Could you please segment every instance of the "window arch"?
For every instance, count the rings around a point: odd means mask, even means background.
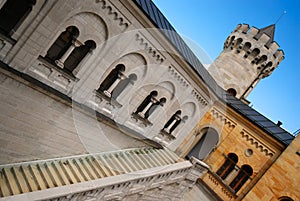
[[[238,47],[243,41],[243,39],[242,38],[238,38],[236,41],[235,47]]]
[[[266,55],[262,55],[256,62],[256,64],[260,64],[266,61],[267,60],[267,56]]]
[[[209,127],[202,129],[202,131],[201,131],[203,134],[199,141],[198,142],[192,149],[188,155],[188,159],[189,158],[192,156],[193,156],[201,160],[204,160],[208,155],[214,149],[217,144],[219,140],[219,136],[216,130],[212,128]]]
[[[234,88],[230,88],[228,89],[227,90],[227,91],[230,95],[235,96],[236,96],[237,93],[235,89]]]
[[[253,49],[253,50],[250,55],[254,58],[255,57],[260,54],[260,50],[257,48]]]
[[[243,165],[240,169],[237,175],[231,182],[229,185],[232,189],[236,192],[241,188],[250,177],[253,173],[253,170],[251,166],[247,165]]]
[[[3,6],[0,11],[0,29],[2,33],[6,35],[11,36],[21,24],[25,19],[31,11],[33,6],[36,4],[36,0],[24,0],[20,1],[12,0],[7,0]]]
[[[138,107],[135,113],[142,117],[143,118],[147,119],[155,110],[158,106],[163,106],[166,101],[166,98],[163,97],[158,100],[156,98],[158,94],[158,92],[156,91],[152,91],[143,101]]]
[[[223,164],[218,170],[216,174],[220,176],[223,180],[226,179],[227,176],[234,170],[235,166],[236,165],[238,161],[238,157],[237,155],[233,153],[229,153],[227,157],[226,158],[225,162]]]
[[[293,199],[287,196],[283,196],[279,198],[279,201],[295,201]]]
[[[92,40],[88,40],[82,45],[78,47],[76,47],[68,57],[64,63],[64,69],[70,73],[72,73],[74,69],[75,69],[88,53],[96,48],[96,43]]]
[[[181,114],[181,110],[178,110],[177,112],[173,114],[169,120],[168,120],[164,126],[163,130],[168,133],[171,134],[180,123],[182,121]]]
[[[117,98],[125,89],[129,84],[132,84],[133,86],[134,82],[138,79],[137,78],[136,74],[131,74],[129,75],[125,79],[121,79],[121,80],[116,86],[113,90],[111,94],[111,96],[113,99],[117,99]]]
[[[72,44],[76,39],[79,35],[79,31],[77,27],[73,26],[68,26],[65,31],[60,34],[60,35],[49,49],[45,57],[48,60],[52,63],[54,63],[54,62],[62,57],[72,45]]]

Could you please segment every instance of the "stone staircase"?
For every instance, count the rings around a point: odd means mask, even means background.
[[[105,153],[84,155],[53,159],[19,163],[0,166],[0,197],[4,197],[31,192],[57,187],[104,178],[138,171],[172,164],[183,161],[174,153],[167,149],[148,148],[129,149]]]

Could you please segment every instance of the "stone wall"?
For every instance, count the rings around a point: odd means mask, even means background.
[[[300,167],[299,159],[300,155],[299,151],[300,149],[300,136],[298,135],[294,140],[280,156],[276,161],[257,183],[251,191],[245,196],[244,200],[267,200],[276,201],[285,198],[289,198],[295,201],[299,200],[300,196],[300,193],[298,189],[299,185],[300,179],[299,171]]]

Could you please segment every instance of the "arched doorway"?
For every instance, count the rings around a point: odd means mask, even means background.
[[[219,136],[216,130],[208,127],[201,130],[202,136],[198,142],[192,149],[188,154],[187,156],[189,159],[192,155],[193,156],[201,160],[204,160],[208,155],[215,147],[217,144],[219,140]]]

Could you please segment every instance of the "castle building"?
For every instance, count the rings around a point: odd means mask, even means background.
[[[298,173],[300,149],[299,137],[295,137],[247,105],[246,97],[261,79],[271,74],[283,59],[283,52],[274,40],[275,25],[259,29],[244,24],[238,25],[225,42],[223,51],[207,71],[183,40],[151,0],[81,0],[25,1],[0,0],[0,89],[1,93],[0,138],[0,200],[126,200],[130,201],[181,200],[263,200],[297,201],[300,196],[298,189],[300,178]]]

